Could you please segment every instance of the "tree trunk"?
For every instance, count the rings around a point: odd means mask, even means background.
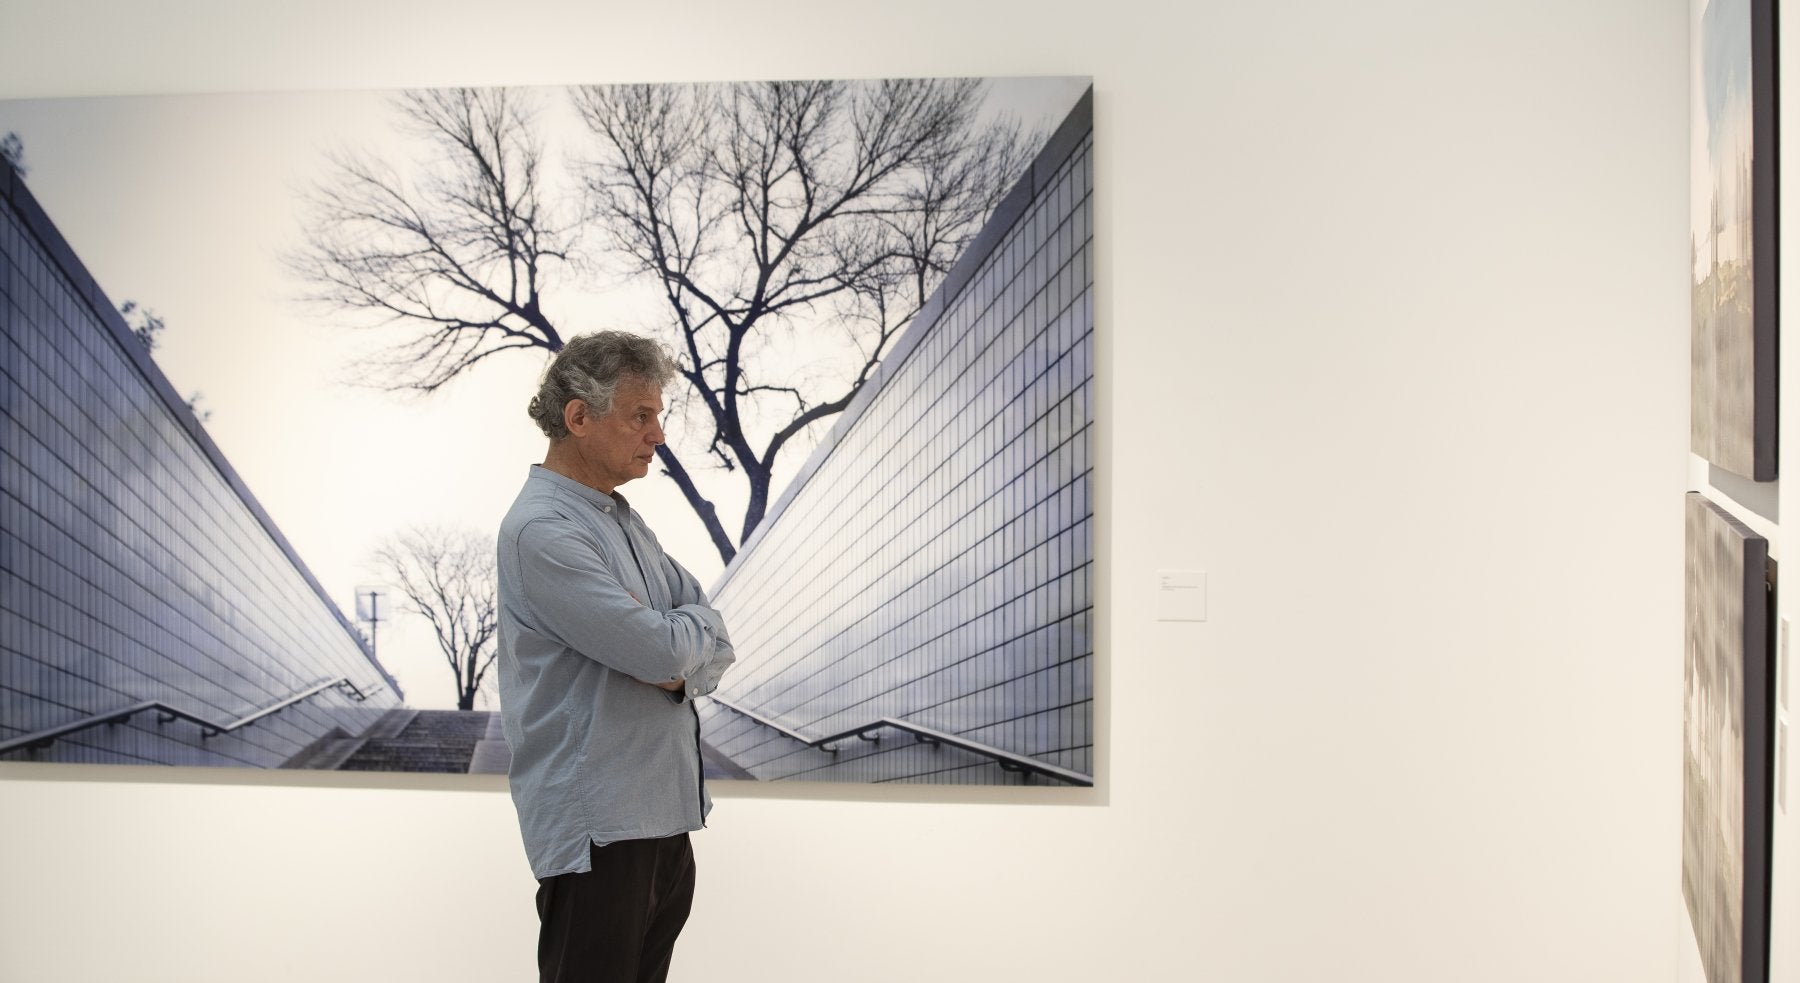
[[[665,473],[676,482],[690,506],[701,519],[724,563],[729,564],[735,555],[736,551],[720,521],[715,506],[701,494],[684,467],[665,443],[657,447],[657,454],[665,469]]]
[[[760,524],[766,513],[771,475],[769,470],[753,464],[745,468],[745,473],[750,489],[740,544],[748,543],[752,534]]]

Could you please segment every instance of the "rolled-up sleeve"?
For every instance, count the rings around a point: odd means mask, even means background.
[[[702,667],[687,676],[686,693],[689,698],[708,695],[715,691],[726,670],[735,660],[734,650],[727,639],[719,636],[714,645],[712,655]]]
[[[519,531],[517,544],[523,600],[536,628],[581,655],[644,682],[658,684],[704,676],[721,649],[730,658],[731,648],[719,613],[701,603],[687,603],[666,611],[655,611],[630,594],[604,560],[598,547],[575,523],[548,517],[531,520]]]
[[[710,656],[704,665],[686,676],[685,696],[690,698],[708,695],[715,691],[725,672],[735,660],[735,655],[722,619],[714,610],[697,580],[678,562],[664,554],[663,561],[668,568],[669,582],[674,585],[673,593],[676,604],[696,606],[713,613],[716,625],[713,637],[714,645]]]

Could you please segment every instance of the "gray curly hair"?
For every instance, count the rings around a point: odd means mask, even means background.
[[[608,330],[577,336],[569,339],[542,376],[538,392],[529,402],[528,413],[536,424],[552,440],[562,440],[570,435],[564,420],[564,408],[571,399],[582,399],[596,415],[609,414],[619,381],[626,375],[641,377],[661,387],[666,386],[678,371],[673,355],[664,346],[652,340],[626,332]]]

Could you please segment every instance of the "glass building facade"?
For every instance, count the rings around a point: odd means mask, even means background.
[[[268,517],[12,170],[0,164],[0,578],[0,744],[150,700],[203,720],[227,725],[325,683],[346,680],[243,728],[203,737],[203,726],[151,710],[61,737],[45,748],[8,750],[4,759],[277,767],[321,739],[360,734],[402,694]]]
[[[1058,784],[1092,775],[1092,363],[1091,92],[1074,109],[926,306],[711,592],[731,631],[739,661],[701,712],[706,743],[758,779]],[[1022,758],[1069,774],[1057,778],[1017,766]],[[826,748],[809,742],[862,729]]]

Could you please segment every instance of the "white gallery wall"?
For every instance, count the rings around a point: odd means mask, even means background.
[[[1683,492],[1687,487],[1687,0],[1375,0],[1193,6],[1143,2],[476,3],[0,2],[0,97],[451,84],[937,74],[1091,74],[1095,77],[1099,423],[1099,784],[1093,791],[721,786],[711,829],[697,836],[701,893],[674,967],[676,980],[752,980],[1677,981],[1689,961],[1679,885]],[[533,979],[534,891],[501,781],[71,767],[0,763],[0,981]],[[1206,570],[1211,617],[1199,625],[1155,621],[1156,570]],[[1777,841],[1777,922],[1795,906],[1794,857]],[[1776,980],[1800,980],[1800,956],[1777,930]]]

